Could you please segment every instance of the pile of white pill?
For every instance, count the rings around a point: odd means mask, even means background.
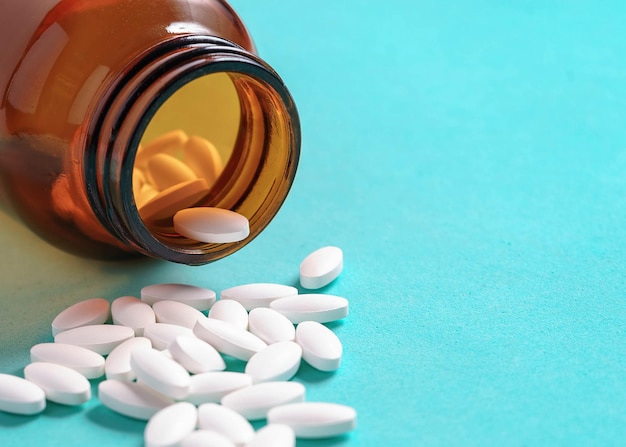
[[[102,405],[127,417],[147,421],[143,439],[147,447],[183,446],[217,446],[228,447],[294,446],[297,438],[309,439],[333,437],[349,432],[356,427],[356,410],[339,403],[308,401],[304,384],[290,380],[297,374],[302,360],[320,371],[334,371],[340,367],[343,349],[341,341],[325,324],[348,316],[348,300],[338,296],[316,293],[299,294],[295,287],[269,283],[239,285],[222,291],[219,300],[213,290],[185,284],[157,284],[144,287],[139,297],[123,296],[112,301],[96,298],[81,301],[62,311],[51,323],[54,342],[36,344],[30,349],[31,363],[24,368],[24,378],[0,373],[0,410],[16,414],[35,415],[45,410],[46,400],[65,405],[80,405],[92,399],[90,380],[99,380],[97,397]],[[320,288],[336,279],[343,267],[343,254],[337,247],[325,247],[308,255],[300,266],[300,281],[304,288]],[[228,356],[246,363],[243,372],[227,371]],[[266,420],[266,424],[256,432],[250,421]]]

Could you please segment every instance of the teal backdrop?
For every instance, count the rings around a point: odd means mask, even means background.
[[[343,364],[335,374],[319,373],[304,365],[296,378],[307,385],[308,400],[325,400],[351,405],[358,410],[358,429],[347,436],[321,441],[298,441],[298,447],[463,446],[617,446],[626,445],[626,2],[581,0],[434,0],[370,2],[340,1],[232,0],[233,5],[249,27],[261,55],[281,74],[299,105],[303,132],[302,156],[297,178],[282,210],[264,233],[241,251],[209,266],[187,267],[149,259],[112,263],[81,259],[49,247],[8,215],[0,213],[1,283],[0,372],[22,374],[32,344],[51,340],[49,321],[63,308],[85,298],[137,295],[142,286],[157,282],[186,282],[219,290],[247,282],[297,283],[299,263],[306,254],[323,245],[336,245],[344,249],[345,268],[340,278],[323,291],[350,299],[350,316],[332,327],[344,344]],[[0,446],[141,446],[144,423],[118,416],[93,400],[78,408],[53,405],[36,418],[0,414]]]

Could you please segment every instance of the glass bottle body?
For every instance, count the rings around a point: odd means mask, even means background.
[[[0,40],[10,43],[0,50],[0,195],[26,224],[48,241],[68,251],[92,257],[107,258],[139,253],[185,264],[203,264],[233,253],[262,231],[281,206],[293,180],[299,155],[300,133],[297,113],[290,94],[276,73],[256,55],[250,35],[231,7],[222,0],[165,0],[157,3],[147,0],[47,0],[32,6],[18,1],[1,7]],[[138,147],[161,135],[178,129],[214,142],[224,162],[219,176],[196,205],[233,209],[250,219],[251,235],[246,241],[230,244],[206,244],[180,237],[167,222],[156,226],[141,218],[133,191],[133,174]]]

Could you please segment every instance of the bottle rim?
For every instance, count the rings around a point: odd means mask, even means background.
[[[300,153],[300,122],[293,98],[276,72],[267,64],[255,55],[227,40],[213,36],[176,36],[148,50],[131,64],[110,85],[89,129],[84,162],[85,178],[96,178],[95,184],[88,188],[88,196],[94,212],[103,225],[120,241],[140,253],[153,257],[190,265],[202,265],[233,253],[249,243],[267,226],[282,205],[294,180]],[[271,139],[265,139],[262,147],[256,148],[255,153],[260,157],[268,156],[276,163],[276,152],[287,152],[278,157],[282,166],[275,166],[264,162],[256,174],[262,177],[262,170],[275,172],[272,182],[277,184],[272,193],[250,216],[250,236],[243,241],[223,244],[192,243],[184,238],[158,236],[142,221],[135,203],[132,187],[132,175],[135,157],[142,135],[151,119],[162,104],[173,94],[191,81],[213,73],[227,73],[232,76],[241,76],[259,89],[259,94],[267,95],[280,110],[274,110],[267,104],[261,104],[262,117],[254,121],[281,127],[280,131],[287,135],[285,147],[273,148]],[[231,209],[239,211],[246,199],[246,188],[241,188],[239,201],[231,202]]]

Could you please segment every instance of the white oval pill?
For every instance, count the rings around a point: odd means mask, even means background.
[[[40,413],[45,409],[46,405],[45,394],[42,388],[36,384],[23,378],[7,374],[0,373],[0,411],[16,414],[27,415],[32,415]]]
[[[148,338],[152,343],[152,345],[155,349],[160,350],[168,349],[170,345],[178,335],[192,335],[192,330],[189,328],[172,324],[162,323],[154,323],[144,327],[144,337]]]
[[[253,439],[248,443],[246,447],[295,447],[296,443],[295,433],[289,426],[282,424],[268,424],[257,431]]]
[[[247,361],[257,352],[263,349],[267,346],[263,341],[251,333],[236,327],[226,322],[208,318],[203,320],[198,320],[193,330],[193,332],[196,336],[210,344],[220,352],[241,360]]]
[[[300,276],[300,282],[303,287],[309,289],[317,289],[325,286],[337,278],[343,269],[343,253],[340,248],[332,246],[326,246],[312,252],[302,261],[299,268]]]
[[[139,348],[148,349],[152,347],[151,341],[144,337],[134,337],[122,343],[112,350],[105,360],[105,372],[106,378],[111,380],[132,381],[136,379],[136,376],[131,367],[130,361],[131,353],[134,349]]]
[[[161,191],[181,183],[191,181],[197,178],[194,172],[184,163],[178,159],[170,155],[164,153],[160,153],[153,156],[148,160],[147,169],[150,178],[155,187]]]
[[[220,155],[218,151],[212,143],[200,137],[192,136],[187,141],[183,149],[183,161],[193,170],[197,177],[201,178],[205,178],[210,185],[216,181],[223,169],[223,163]]]
[[[168,349],[173,358],[191,373],[196,374],[212,371],[223,371],[226,367],[224,360],[214,347],[202,340],[194,336],[188,336],[183,335],[177,336]]]
[[[297,382],[278,381],[261,383],[235,391],[223,397],[221,401],[222,405],[235,411],[248,420],[256,420],[266,418],[268,411],[272,408],[282,405],[304,401],[305,395],[305,386]]]
[[[160,192],[152,197],[141,205],[138,204],[139,212],[142,218],[147,221],[157,221],[163,219],[170,218],[178,211],[189,207],[195,205],[210,192],[206,180],[203,178],[177,184]]]
[[[184,284],[155,284],[141,288],[141,299],[151,305],[159,301],[167,300],[181,302],[201,311],[208,310],[216,302],[216,294],[212,290],[196,286]]]
[[[251,357],[245,367],[245,373],[251,376],[254,382],[284,381],[289,380],[295,375],[299,367],[303,352],[301,347],[296,343],[289,341],[275,343],[258,352]]]
[[[253,438],[254,434],[254,430],[251,424],[241,415],[229,408],[213,403],[207,403],[198,406],[198,424],[201,429],[209,430],[213,430],[225,436],[238,446],[243,446]]]
[[[112,410],[123,415],[133,418],[143,420],[147,420],[162,409],[174,404],[174,400],[163,395],[155,391],[141,383],[115,380],[104,380],[98,386],[98,396],[100,403]]]
[[[304,360],[316,369],[323,371],[333,371],[338,369],[340,365],[342,356],[342,346],[341,342],[334,332],[322,324],[312,321],[306,321],[299,324],[296,329],[296,341],[302,348]]]
[[[174,216],[173,221],[175,230],[180,234],[191,239],[208,243],[231,243],[240,241],[248,237],[250,231],[248,219],[244,216],[240,214],[230,210],[211,207],[197,207],[179,210]]]
[[[107,355],[117,346],[123,342],[135,336],[134,330],[128,327],[108,324],[92,325],[79,327],[67,330],[56,335],[53,340],[57,343],[65,343],[84,347],[102,355]]]
[[[297,438],[313,439],[337,436],[348,432],[352,430],[356,427],[356,411],[352,408],[348,406],[338,404],[321,402],[301,402],[299,403],[289,404],[273,408],[268,412],[267,420],[270,425],[276,423],[288,425],[294,430]]]
[[[55,336],[63,331],[74,328],[89,325],[102,324],[106,322],[109,317],[110,311],[110,306],[108,301],[102,298],[92,298],[74,304],[64,310],[57,315],[52,322],[52,335]]]
[[[274,301],[270,304],[270,308],[275,310],[286,316],[292,323],[296,324],[305,321],[316,321],[321,323],[325,323],[341,319],[348,315],[348,301],[344,298],[332,295],[320,294],[303,294],[294,297],[282,298]]]
[[[122,296],[114,300],[111,305],[112,320],[114,324],[130,327],[135,331],[136,336],[142,336],[146,325],[157,322],[153,309],[150,305],[135,297],[131,296]]]
[[[31,362],[47,362],[59,364],[73,369],[83,375],[88,379],[100,378],[104,373],[105,361],[103,356],[83,347],[68,344],[58,343],[41,343],[31,347],[30,352]]]
[[[24,375],[25,379],[38,385],[45,393],[46,399],[60,404],[69,405],[80,405],[88,401],[91,397],[91,389],[89,381],[81,374],[74,370],[65,366],[46,362],[37,362],[28,364],[24,369]]]
[[[293,341],[295,338],[295,328],[293,323],[282,314],[272,309],[266,308],[255,308],[250,311],[249,318],[248,330],[268,344],[271,344],[284,341]]]
[[[232,300],[219,300],[209,309],[208,317],[227,322],[234,326],[244,330],[248,330],[248,313],[244,307],[239,302]]]
[[[218,372],[210,372],[192,375],[190,379],[189,394],[183,399],[196,405],[200,405],[204,403],[216,403],[220,401],[222,397],[238,389],[252,385],[252,378],[246,374],[232,371],[222,371]]]
[[[158,323],[163,323],[172,324],[189,328],[192,329],[198,318],[206,318],[205,315],[195,308],[183,303],[176,301],[165,300],[163,301],[159,301],[153,304],[153,309]]]
[[[198,418],[198,412],[195,406],[187,402],[178,402],[159,411],[150,418],[144,431],[144,441],[146,447],[172,447],[179,446],[183,439],[196,429]]]
[[[235,447],[235,444],[229,439],[223,435],[213,430],[197,430],[192,432],[184,438],[180,444],[180,447]]]
[[[298,291],[295,287],[280,284],[266,283],[251,283],[237,286],[224,290],[220,294],[220,299],[225,300],[229,299],[237,301],[241,304],[248,310],[260,307],[269,307],[271,302],[279,298],[283,298],[297,295]]]
[[[136,375],[137,379],[156,391],[169,397],[176,399],[182,399],[187,395],[190,383],[189,373],[179,364],[175,361],[165,356],[160,352],[151,348],[150,349],[138,348],[131,351],[131,366]]]

